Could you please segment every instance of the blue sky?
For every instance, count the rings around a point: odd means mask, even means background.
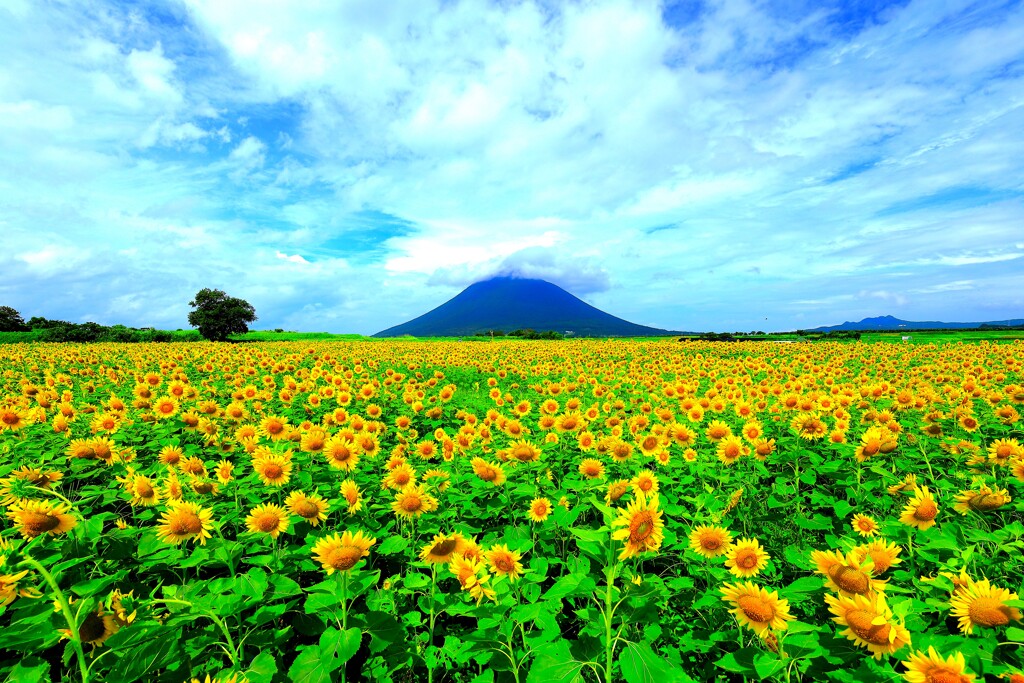
[[[645,325],[686,330],[785,330],[888,314],[911,320],[981,321],[1024,317],[1024,7],[1021,2],[624,1],[558,2],[392,0],[383,13],[377,0],[297,3],[250,0],[113,2],[0,0],[0,300],[27,316],[169,328],[187,327],[188,300],[201,287],[218,287],[252,302],[261,318],[255,327],[370,333],[406,321],[445,301],[473,282],[499,273],[549,279],[610,313]]]

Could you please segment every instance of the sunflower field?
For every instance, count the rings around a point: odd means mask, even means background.
[[[820,343],[795,344],[593,340],[530,342],[508,340],[486,343],[394,341],[226,344],[21,344],[0,346],[0,681],[302,682],[357,681],[488,683],[735,681],[1023,682],[1024,448],[1019,412],[1024,404],[1024,343],[923,345]]]

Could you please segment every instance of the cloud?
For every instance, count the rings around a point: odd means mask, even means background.
[[[42,315],[183,326],[189,298],[201,286],[217,286],[254,298],[264,325],[371,332],[429,310],[438,295],[497,273],[548,279],[623,317],[666,329],[788,329],[877,314],[888,305],[915,319],[1021,317],[1024,151],[1024,6],[987,0],[909,1],[872,9],[861,3],[820,2],[808,11],[791,4],[732,0],[699,6],[646,0],[600,0],[588,3],[398,0],[386,14],[371,2],[277,4],[236,0],[154,5],[87,0],[76,3],[5,3],[0,9],[0,213],[8,248],[0,258],[0,289],[15,304]]]

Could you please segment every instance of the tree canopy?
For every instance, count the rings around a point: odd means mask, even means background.
[[[213,341],[226,341],[231,334],[245,334],[248,330],[248,324],[254,322],[257,318],[254,307],[245,300],[229,296],[222,290],[204,288],[198,292],[190,303],[194,310],[188,314],[188,322],[192,327],[196,327],[205,339]]]
[[[0,306],[0,332],[12,332],[25,331],[30,329],[25,323],[20,313],[14,308],[7,306]]]

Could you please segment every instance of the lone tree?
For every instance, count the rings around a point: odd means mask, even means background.
[[[0,306],[0,332],[8,332],[27,331],[30,329],[25,323],[20,313],[14,308],[7,306]]]
[[[195,310],[189,313],[188,322],[192,327],[196,327],[204,338],[211,341],[224,341],[232,334],[245,334],[248,330],[248,324],[254,322],[257,318],[254,307],[244,300],[228,296],[224,291],[205,288],[198,292],[190,303]]]

